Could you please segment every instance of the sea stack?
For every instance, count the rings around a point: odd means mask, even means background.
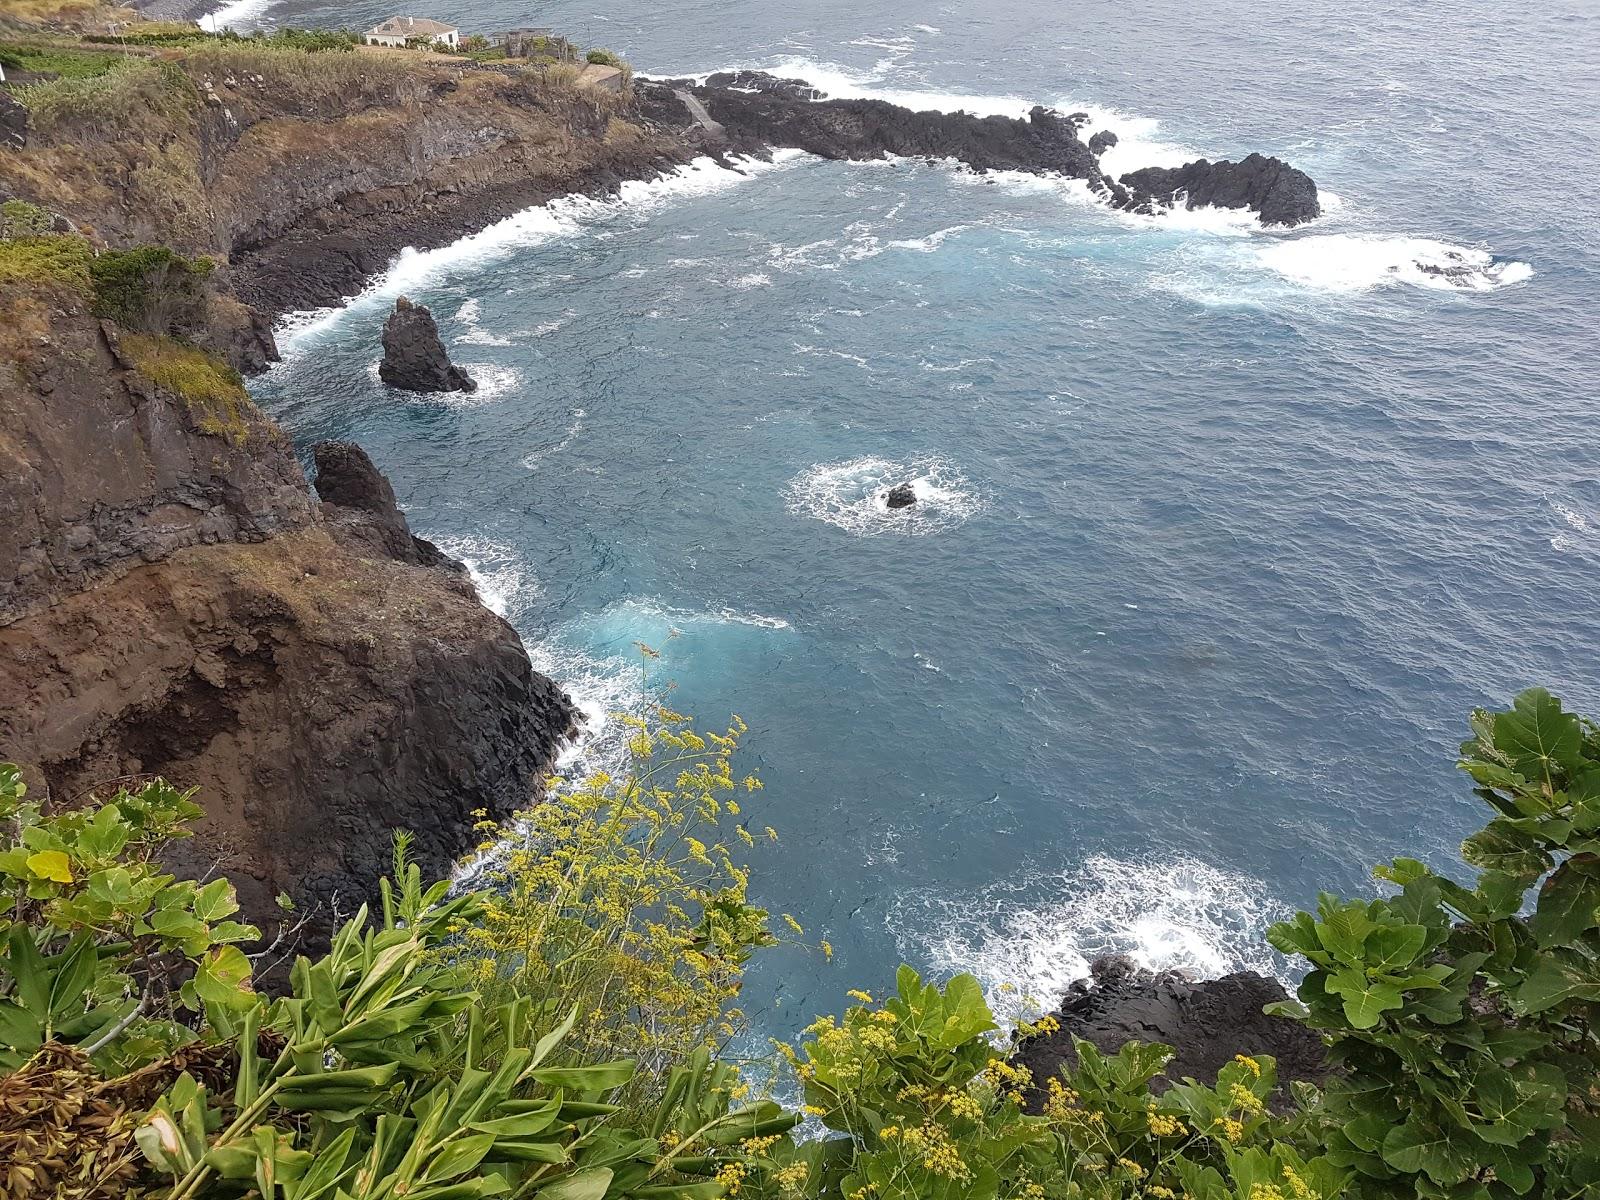
[[[895,486],[888,491],[886,498],[887,507],[891,510],[895,510],[909,507],[915,504],[917,499],[913,485],[908,481]]]
[[[429,309],[400,296],[386,323],[382,339],[384,355],[379,371],[380,379],[392,386],[419,392],[476,391],[477,384],[468,374],[451,363]]]

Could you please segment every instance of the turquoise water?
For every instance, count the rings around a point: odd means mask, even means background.
[[[416,529],[472,562],[483,592],[595,716],[578,766],[608,761],[617,728],[601,714],[637,702],[637,639],[662,649],[674,706],[714,722],[737,710],[768,786],[750,814],[784,839],[754,854],[758,898],[834,944],[836,960],[786,947],[758,967],[746,995],[766,1031],[788,1032],[854,985],[881,986],[901,959],[1051,996],[1105,948],[1210,974],[1245,965],[1283,971],[1259,940],[1266,921],[1324,889],[1363,890],[1369,862],[1407,851],[1446,866],[1480,813],[1451,762],[1467,709],[1542,682],[1591,712],[1600,710],[1592,643],[1600,621],[1600,483],[1596,477],[1597,122],[1600,25],[1592,8],[1556,5],[1506,24],[1487,3],[1302,7],[1091,4],[1057,27],[1017,3],[757,7],[552,6],[541,20],[612,44],[653,73],[778,64],[838,90],[995,112],[1057,100],[1122,133],[1118,169],[1257,150],[1288,156],[1332,193],[1329,216],[1294,233],[1269,233],[1226,213],[1154,221],[1109,214],[1069,185],[906,164],[846,165],[789,155],[738,175],[707,164],[608,202],[562,202],[439,251],[405,255],[373,290],[342,310],[296,318],[281,334],[287,359],[254,389],[298,439],[356,438],[390,475]],[[384,389],[374,372],[384,309],[400,291],[432,307],[456,358],[485,384],[473,397],[415,398]],[[361,24],[390,2],[329,6],[290,0],[254,20]],[[438,3],[430,12],[478,27],[526,23],[511,7]],[[882,510],[874,490],[913,477],[923,499],[909,517]],[[1415,266],[1470,259],[1472,291],[1449,286]]]

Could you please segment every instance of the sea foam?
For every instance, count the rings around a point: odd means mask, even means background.
[[[1123,953],[1150,970],[1180,969],[1197,978],[1212,978],[1247,968],[1294,985],[1290,964],[1264,941],[1268,926],[1293,914],[1255,879],[1184,857],[1142,861],[1096,855],[1057,876],[1022,876],[976,895],[913,894],[896,902],[887,918],[901,939],[900,954],[941,974],[969,969],[979,977],[998,1013],[1011,1021],[1054,1008],[1069,984],[1088,975],[1090,962],[1104,954]]]
[[[792,480],[787,493],[790,511],[824,521],[859,537],[887,534],[922,536],[941,532],[964,522],[983,507],[983,498],[952,462],[942,456],[932,455],[897,461],[871,455],[846,462],[815,465]],[[916,505],[892,511],[887,504],[888,489],[909,480],[916,495]]]
[[[1531,264],[1497,257],[1489,251],[1425,238],[1380,235],[1332,234],[1285,239],[1256,253],[1265,266],[1302,285],[1331,291],[1354,292],[1399,284],[1442,291],[1484,292],[1523,282],[1535,274]]]
[[[642,220],[665,206],[687,198],[715,193],[775,170],[780,170],[806,156],[803,152],[779,150],[769,160],[737,159],[737,169],[726,168],[705,156],[652,180],[624,182],[614,195],[604,198],[572,195],[527,208],[443,247],[425,250],[408,247],[398,254],[386,271],[343,305],[286,315],[275,331],[286,359],[303,350],[351,313],[386,306],[401,294],[415,295],[458,275],[477,275],[523,249],[581,235],[625,215]]]

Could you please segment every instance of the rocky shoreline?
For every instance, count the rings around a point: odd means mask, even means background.
[[[1320,216],[1316,185],[1306,174],[1275,158],[1252,154],[1238,162],[1200,160],[1172,171],[1145,170],[1115,179],[1100,169],[1099,156],[1116,141],[1115,130],[1101,130],[1086,142],[1080,136],[1087,118],[1036,107],[1026,118],[976,117],[963,113],[917,112],[879,100],[828,100],[810,83],[744,71],[709,80],[640,80],[626,114],[642,130],[641,144],[579,164],[574,171],[497,178],[475,189],[410,190],[405,206],[395,206],[384,190],[345,197],[334,206],[258,240],[243,239],[234,246],[235,289],[241,298],[273,319],[293,311],[336,305],[356,293],[404,248],[435,249],[533,207],[567,196],[608,197],[629,181],[650,181],[705,154],[736,171],[740,157],[767,159],[775,149],[797,149],[832,160],[857,161],[891,157],[960,163],[975,171],[1018,171],[1083,180],[1112,208],[1153,215],[1168,207],[1212,205],[1251,210],[1265,223],[1292,226]],[[708,131],[681,97],[692,94],[720,129]]]
[[[788,146],[834,160],[925,159],[1083,179],[1110,205],[1149,212],[1175,202],[1228,204],[1289,225],[1316,215],[1316,185],[1292,166],[1260,157],[1112,180],[1099,166],[1108,139],[1082,140],[1083,121],[1038,107],[1021,119],[910,111],[878,100],[826,100],[809,84],[748,73],[712,81],[647,81],[625,96],[441,56],[319,55],[316,71],[235,45],[163,60],[158,86],[181,86],[184,103],[135,111],[131,131],[92,114],[58,117],[41,130],[22,115],[0,149],[0,200],[17,199],[59,231],[84,231],[100,254],[133,253],[114,320],[99,296],[0,277],[0,442],[20,449],[0,485],[0,608],[0,758],[18,760],[45,795],[70,802],[109,780],[159,774],[202,791],[211,816],[173,863],[200,875],[217,868],[237,879],[248,917],[271,925],[279,892],[328,910],[363,900],[387,864],[390,831],[412,828],[423,870],[438,875],[469,845],[475,809],[500,819],[529,801],[573,728],[574,708],[556,683],[534,672],[515,630],[480,603],[459,565],[410,534],[384,475],[352,444],[315,447],[315,499],[288,438],[252,405],[233,369],[258,372],[276,357],[270,322],[286,312],[342,303],[409,246],[435,248],[560,195],[604,195],[709,155],[726,166]],[[391,350],[391,376],[419,387],[468,385],[410,310]]]
[[[1209,980],[1196,980],[1179,971],[1153,972],[1139,968],[1126,956],[1107,956],[1092,962],[1089,976],[1072,984],[1052,1014],[1059,1028],[1054,1032],[1025,1040],[1012,1057],[1014,1063],[1027,1067],[1036,1081],[1056,1077],[1062,1067],[1076,1066],[1075,1038],[1086,1040],[1107,1055],[1129,1041],[1173,1046],[1174,1055],[1152,1086],[1157,1093],[1187,1078],[1209,1080],[1237,1055],[1269,1055],[1277,1061],[1280,1107],[1289,1107],[1289,1084],[1295,1081],[1322,1083],[1330,1072],[1321,1038],[1303,1023],[1264,1013],[1263,1007],[1289,998],[1279,982],[1248,970]]]

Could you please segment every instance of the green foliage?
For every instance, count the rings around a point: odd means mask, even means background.
[[[361,42],[360,34],[347,30],[282,28],[269,32],[259,29],[244,35],[229,28],[214,33],[179,23],[152,23],[147,26],[134,27],[118,35],[92,34],[84,37],[85,42],[140,46],[182,47],[242,43],[254,46],[302,52],[336,51],[348,52]]]
[[[54,75],[66,79],[91,79],[106,73],[122,61],[122,56],[112,51],[87,51],[74,47],[44,43],[34,44],[0,42],[0,63],[9,71],[26,71],[34,73]]]
[[[1337,1068],[1325,1094],[1298,1085],[1298,1111],[1276,1112],[1274,1060],[1240,1055],[1211,1082],[1184,1080],[1156,1095],[1151,1086],[1171,1052],[1134,1042],[1109,1055],[1075,1041],[1077,1067],[1039,1082],[1007,1057],[982,990],[970,975],[940,987],[901,967],[895,994],[880,1004],[863,991],[841,1020],[822,1018],[807,1029],[800,1048],[779,1047],[821,1135],[796,1141],[801,1114],[753,1096],[736,1067],[719,1056],[742,967],[771,937],[727,849],[695,836],[726,816],[739,817],[730,760],[743,727],[697,735],[684,717],[633,722],[634,777],[593,777],[527,814],[526,843],[501,861],[491,891],[451,896],[446,883],[427,887],[399,847],[376,915],[364,908],[334,935],[329,953],[295,963],[285,996],[254,992],[245,945],[256,932],[231,919],[237,907],[228,882],[180,882],[159,869],[160,848],[199,813],[187,796],[160,782],[45,814],[27,800],[19,772],[0,766],[0,822],[15,832],[0,853],[0,1111],[33,1113],[32,1124],[0,1126],[0,1181],[33,1180],[34,1194],[105,1200],[157,1190],[173,1200],[1568,1200],[1600,1194],[1600,731],[1540,690],[1501,713],[1475,713],[1461,764],[1496,815],[1463,854],[1480,874],[1470,890],[1406,858],[1378,870],[1397,892],[1377,900],[1322,900],[1272,931],[1272,943],[1311,966],[1291,1012],[1324,1034]],[[71,1170],[74,1186],[45,1191],[54,1171]],[[1052,1017],[1016,1036],[1060,1033]]]
[[[1365,903],[1322,896],[1316,916],[1304,913],[1270,931],[1272,944],[1313,964],[1290,1011],[1325,1033],[1341,1073],[1330,1086],[1318,1121],[1333,1160],[1358,1170],[1354,1194],[1364,1197],[1579,1197],[1600,1190],[1600,842],[1600,729],[1566,711],[1546,691],[1535,689],[1519,695],[1509,712],[1474,712],[1461,763],[1496,816],[1462,846],[1463,857],[1480,872],[1470,889],[1437,874],[1416,860],[1400,859],[1376,870],[1399,894]]]
[[[88,241],[79,235],[25,234],[0,238],[0,285],[15,284],[31,287],[60,288],[86,297],[90,291],[89,269],[92,253]]]
[[[205,284],[215,268],[210,258],[187,259],[164,246],[143,246],[127,251],[102,251],[88,266],[94,294],[92,307],[95,314],[112,320],[128,330],[166,334],[180,316],[186,316],[200,303]]]
[[[166,122],[197,103],[196,93],[176,64],[111,54],[109,64],[91,74],[62,74],[59,78],[15,88],[14,95],[30,110],[33,127],[46,134],[67,126],[92,126],[102,128],[141,128],[154,120]]]
[[[1025,1106],[1034,1082],[1027,1071],[997,1055],[992,1041],[995,1023],[976,979],[959,974],[941,990],[901,966],[895,996],[875,1007],[868,996],[839,1023],[827,1017],[811,1026],[801,1053],[785,1050],[804,1083],[807,1109],[844,1137],[824,1144],[819,1173],[836,1191],[807,1192],[875,1200],[993,1200],[998,1197],[1116,1200],[1189,1196],[1194,1200],[1331,1200],[1341,1194],[1345,1174],[1325,1158],[1301,1155],[1289,1139],[1290,1127],[1266,1108],[1276,1082],[1273,1060],[1241,1057],[1222,1071],[1213,1087],[1186,1081],[1156,1099],[1149,1085],[1171,1056],[1167,1047],[1127,1043],[1113,1056],[1102,1055],[1088,1042],[1076,1041],[1078,1068],[1062,1077],[1044,1081],[1038,1113]],[[1041,1031],[1054,1032],[1048,1017]]]
[[[239,372],[203,350],[160,334],[129,334],[121,336],[120,348],[145,377],[181,398],[194,415],[197,426],[202,432],[240,444],[248,438],[252,427],[252,406]]]
[[[625,60],[620,56],[610,50],[602,48],[589,49],[586,55],[586,61],[591,64],[612,66],[621,68],[626,66]]]
[[[0,857],[0,881],[9,914],[0,925],[0,1073],[36,1061],[2,1079],[0,1109],[32,1112],[32,1126],[0,1125],[9,1178],[44,1189],[61,1156],[23,1161],[41,1145],[121,1164],[135,1142],[148,1163],[144,1185],[117,1178],[114,1190],[74,1189],[74,1194],[109,1196],[152,1189],[163,1176],[172,1200],[250,1196],[259,1200],[462,1200],[503,1195],[551,1200],[693,1198],[721,1194],[726,1180],[772,1159],[798,1119],[770,1101],[736,1104],[731,1069],[703,1050],[667,1074],[658,1100],[639,1127],[623,1125],[608,1098],[634,1078],[634,1060],[575,1060],[566,1043],[578,1013],[547,1023],[526,998],[490,1007],[442,951],[452,931],[479,918],[483,896],[450,896],[446,881],[427,887],[398,848],[394,882],[382,880],[379,916],[364,907],[335,934],[326,956],[295,961],[288,994],[272,1000],[251,990],[251,961],[237,946],[257,933],[228,919],[236,907],[230,884],[176,881],[153,865],[158,848],[200,812],[186,797],[160,782],[48,818],[27,801],[19,771],[0,767],[0,818],[20,832]],[[142,1081],[171,1078],[119,1143],[102,1130],[63,1137],[84,1092],[70,1104],[40,1106],[52,1077],[86,1057],[106,1071],[110,1094],[126,1095]]]
[[[160,871],[156,855],[200,813],[189,797],[158,781],[132,791],[121,789],[103,804],[46,814],[26,797],[27,790],[16,767],[0,764],[0,822],[15,832],[0,860],[0,1071],[17,1068],[50,1040],[79,1045],[104,1067],[138,1067],[191,1037],[185,1022],[206,1011],[219,1014],[247,1002],[248,966],[236,944],[258,938],[258,931],[231,919],[238,909],[232,886],[224,879],[201,886]]]

